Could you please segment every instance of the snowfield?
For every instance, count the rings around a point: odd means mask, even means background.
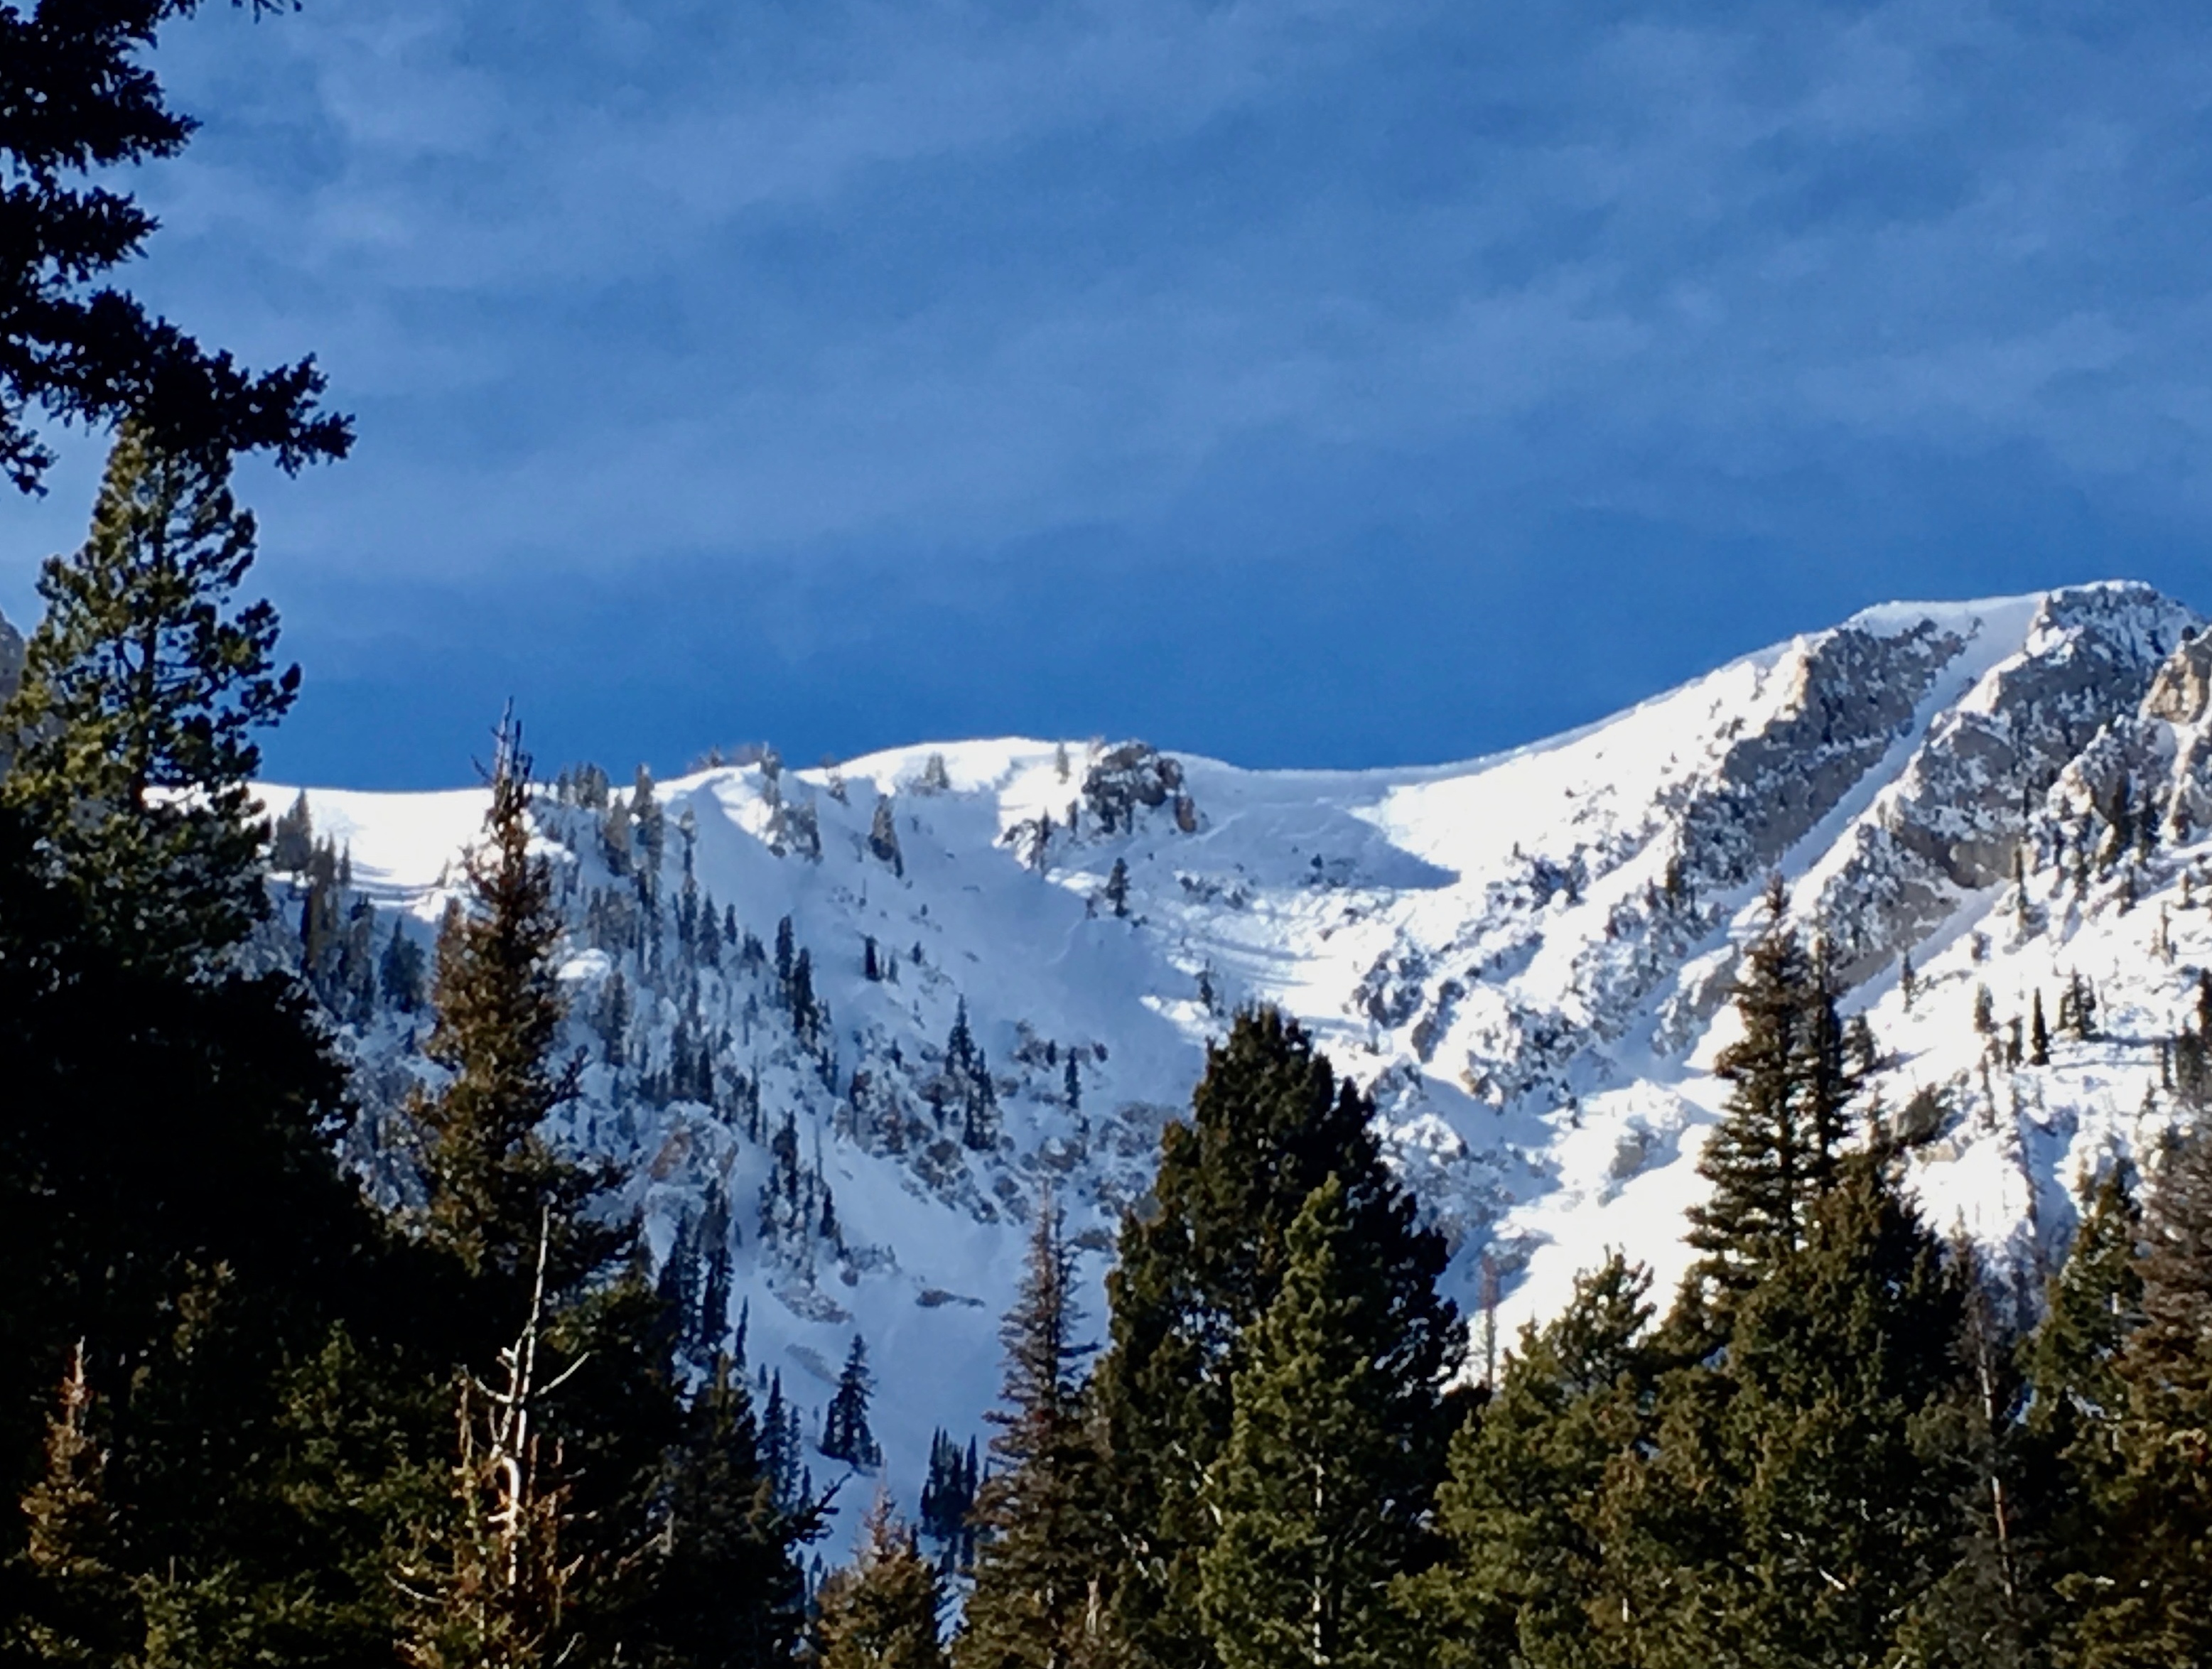
[[[1891,605],[1750,656],[1574,735],[1456,766],[1357,773],[1259,772],[1143,748],[1014,739],[917,746],[809,771],[757,761],[653,785],[660,860],[618,774],[610,805],[588,773],[549,787],[540,827],[574,932],[567,968],[574,1043],[592,1062],[562,1134],[622,1162],[658,1255],[721,1232],[734,1254],[749,1360],[817,1416],[854,1333],[864,1336],[884,1388],[874,1414],[890,1488],[911,1502],[934,1428],[975,1433],[998,1381],[997,1320],[1012,1292],[1035,1202],[1049,1188],[1103,1274],[1119,1214],[1142,1196],[1159,1126],[1186,1103],[1209,1039],[1241,1003],[1281,1004],[1376,1098],[1396,1162],[1455,1247],[1454,1294],[1471,1314],[1494,1282],[1505,1332],[1561,1304],[1574,1273],[1619,1247],[1674,1281],[1698,1148],[1723,1100],[1709,1066],[1733,1023],[1725,998],[1769,874],[1783,875],[1798,923],[1825,934],[1883,1053],[1875,1091],[1886,1117],[1918,1121],[1915,1183],[1934,1223],[1976,1243],[2025,1302],[2067,1240],[2081,1179],[2156,1146],[2178,1117],[2166,1053],[2212,961],[2212,646],[2191,611],[2138,586],[2112,584],[1986,603]],[[484,803],[477,792],[386,795],[307,789],[314,829],[350,853],[352,953],[401,929],[428,948]],[[364,1084],[356,1161],[401,1192],[389,1120],[422,1061],[422,1018],[374,993],[333,1001]],[[2012,1055],[2039,992],[2051,1035],[2047,1065]],[[277,879],[283,921],[298,920],[305,881]],[[356,991],[358,962],[323,970],[326,987]],[[288,926],[269,953],[300,956]],[[268,786],[272,814],[301,791]]]

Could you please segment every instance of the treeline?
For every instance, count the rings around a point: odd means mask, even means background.
[[[988,1454],[939,1441],[918,1532],[878,1501],[848,1566],[809,1581],[826,1521],[777,1385],[757,1416],[720,1247],[655,1271],[606,1170],[548,1138],[576,1085],[556,966],[564,935],[519,732],[503,726],[489,773],[490,810],[429,968],[425,1052],[439,1071],[404,1108],[404,1187],[374,1199],[336,1160],[349,1087],[312,994],[291,974],[254,972],[270,838],[248,798],[257,735],[294,699],[268,606],[243,598],[255,541],[219,453],[179,455],[125,429],[82,550],[46,566],[0,798],[0,1428],[19,1511],[0,1559],[0,1652],[25,1665],[408,1665],[418,1669],[821,1665],[843,1669],[1262,1669],[1262,1666],[2098,1666],[2212,1663],[2212,1149],[2193,1132],[2137,1176],[2102,1176],[2032,1327],[1919,1217],[1900,1177],[1926,1109],[1890,1121],[1864,1093],[1876,1041],[1841,1020],[1826,958],[1774,912],[1743,962],[1726,1114],[1705,1150],[1692,1271],[1662,1311],[1645,1271],[1611,1258],[1480,1387],[1468,1380],[1463,1320],[1437,1291],[1449,1255],[1385,1161],[1369,1101],[1273,1011],[1236,1016],[1121,1236],[1095,1319],[1057,1209],[1040,1203]],[[819,1447],[858,1468],[874,1463],[866,1355],[856,1340]]]
[[[547,1140],[547,1119],[574,1091],[556,956],[563,933],[546,864],[533,852],[530,766],[512,726],[499,735],[484,834],[436,946],[427,1053],[441,1071],[407,1108],[406,1205],[380,1206],[335,1158],[349,1089],[313,997],[291,974],[256,973],[251,940],[267,908],[266,839],[248,794],[258,731],[283,715],[299,675],[276,665],[274,613],[241,594],[254,555],[253,520],[234,503],[222,453],[167,452],[129,426],[112,452],[86,545],[46,563],[21,685],[0,720],[15,753],[0,790],[0,1432],[14,1501],[0,1569],[0,1650],[13,1662],[81,1665],[732,1665],[790,1662],[808,1622],[799,1551],[820,1530],[821,1502],[779,1496],[749,1395],[727,1328],[726,1284],[696,1313],[661,1291],[607,1174]]]
[[[1791,931],[1778,887],[1735,993],[1741,1031],[1717,1063],[1729,1099],[1700,1162],[1711,1193],[1690,1217],[1696,1264],[1662,1315],[1647,1272],[1613,1256],[1584,1275],[1565,1314],[1525,1331],[1492,1387],[1460,1391],[1460,1321],[1435,1293],[1444,1256],[1380,1159],[1365,1102],[1275,1013],[1243,1014],[1212,1054],[1188,1120],[1166,1131],[1154,1196],[1123,1228],[1098,1354],[1075,1308],[1069,1254],[1049,1211],[1039,1221],[1022,1302],[1006,1321],[1007,1378],[991,1469],[977,1494],[972,1589],[949,1654],[957,1669],[1102,1665],[1244,1669],[1286,1665],[1655,1669],[1674,1666],[2177,1666],[2212,1660],[2212,1148],[2196,1130],[2158,1156],[2142,1200],[2123,1168],[2095,1180],[2072,1250],[2028,1326],[1996,1299],[1970,1252],[1931,1233],[1901,1182],[1910,1144],[1936,1133],[1923,1107],[1894,1127],[1864,1092],[1877,1047],[1862,1023],[1844,1023],[1825,952]]]

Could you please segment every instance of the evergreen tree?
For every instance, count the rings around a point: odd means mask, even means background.
[[[310,1635],[323,1575],[301,1551],[296,1512],[270,1489],[284,1376],[337,1320],[386,1306],[387,1247],[360,1192],[335,1162],[347,1086],[318,1016],[289,974],[250,973],[234,951],[261,907],[260,835],[246,816],[253,727],[279,712],[290,684],[268,670],[275,622],[264,605],[234,605],[252,537],[221,488],[219,466],[158,458],[133,433],[118,442],[86,551],[46,568],[52,613],[34,640],[37,669],[4,722],[33,732],[0,793],[0,1430],[11,1499],[37,1488],[51,1461],[42,1409],[55,1379],[81,1343],[86,1390],[108,1413],[100,1482],[125,1531],[105,1555],[146,1633],[130,1649],[153,1655],[221,1621],[224,1651],[329,1654],[332,1641]],[[31,1568],[0,1555],[12,1583]],[[219,1296],[222,1325],[201,1325]]]
[[[1438,1520],[1452,1551],[1448,1561],[1412,1585],[1445,1669],[1474,1669],[1509,1661],[1537,1669],[1588,1669],[1637,1663],[1622,1618],[1633,1584],[1626,1568],[1631,1557],[1608,1507],[1631,1457],[1650,1441],[1653,1404],[1662,1359],[1649,1341],[1649,1275],[1615,1255],[1595,1272],[1578,1278],[1569,1309],[1540,1329],[1528,1327],[1491,1398],[1453,1439],[1449,1478],[1438,1493]]]
[[[641,860],[641,871],[649,877],[657,877],[664,864],[665,842],[665,817],[654,795],[654,782],[647,768],[641,762],[637,770],[631,803],[631,814],[636,828],[636,847]]]
[[[601,1185],[600,1176],[556,1152],[540,1129],[546,1119],[574,1095],[581,1061],[555,1061],[567,1014],[556,958],[564,932],[546,860],[532,852],[530,763],[512,723],[503,726],[491,779],[484,841],[466,857],[467,903],[440,937],[433,1000],[438,1015],[425,1052],[452,1075],[440,1092],[417,1096],[412,1111],[425,1136],[422,1153],[430,1233],[472,1270],[495,1272],[519,1292],[544,1225],[550,1223],[554,1291],[568,1294],[613,1256],[625,1236],[587,1223],[584,1207]]]
[[[927,1473],[920,1499],[920,1532],[939,1546],[940,1569],[945,1572],[964,1571],[973,1563],[976,1536],[970,1517],[979,1483],[979,1458],[972,1438],[964,1450],[941,1428],[933,1432]]]
[[[2117,1369],[2126,1340],[2141,1322],[2142,1284],[2138,1247],[2143,1223],[2124,1168],[2114,1165],[2089,1193],[2066,1259],[2048,1286],[2045,1314],[2023,1350],[2031,1396],[2025,1423],[2050,1463],[2072,1477],[2063,1494],[2076,1497],[2099,1488],[2118,1465],[2110,1442],[2126,1394]],[[2087,1526],[2067,1539],[2088,1542]]]
[[[2212,1565],[2212,1138],[2200,1129],[2168,1156],[2152,1187],[2145,1211],[2140,1324],[2128,1336],[2114,1366],[2123,1399],[2113,1414],[2118,1473],[2103,1491],[2098,1557],[2087,1580],[2075,1585],[2086,1609],[2077,1639],[2087,1669],[2212,1661],[2212,1591],[2204,1580]]]
[[[1832,1184],[1855,1086],[1847,1069],[1825,951],[1810,955],[1783,917],[1787,901],[1778,880],[1768,892],[1769,926],[1748,952],[1734,995],[1741,1034],[1720,1053],[1714,1072],[1730,1086],[1725,1112],[1700,1156],[1698,1172],[1712,1185],[1711,1195],[1690,1211],[1688,1241],[1705,1254],[1692,1273],[1702,1308],[1723,1311],[1779,1259],[1801,1245],[1809,1205]],[[1701,1309],[1694,1306],[1686,1317],[1695,1326]]]
[[[126,1574],[118,1567],[122,1549],[106,1489],[106,1456],[92,1428],[93,1399],[80,1346],[61,1385],[58,1410],[48,1419],[42,1474],[21,1502],[29,1532],[14,1570],[9,1623],[0,1623],[0,1651],[27,1662],[58,1666],[93,1666],[117,1662],[134,1646],[136,1601]]]
[[[1373,1347],[1416,1396],[1378,1491],[1401,1502],[1423,1502],[1442,1476],[1456,1409],[1436,1392],[1456,1365],[1464,1344],[1455,1313],[1434,1290],[1448,1255],[1440,1237],[1418,1226],[1413,1203],[1385,1165],[1371,1126],[1372,1106],[1350,1082],[1340,1083],[1304,1031],[1272,1008],[1238,1013],[1224,1041],[1211,1048],[1189,1120],[1165,1128],[1149,1212],[1124,1218],[1119,1266],[1108,1276],[1110,1344],[1094,1382],[1109,1458],[1109,1502],[1117,1550],[1110,1593],[1116,1636],[1140,1663],[1189,1669],[1212,1661],[1212,1648],[1198,1623],[1199,1557],[1214,1535],[1200,1484],[1230,1438],[1233,1377],[1243,1361],[1243,1335],[1275,1302],[1286,1261],[1288,1229],[1312,1192],[1334,1174],[1342,1185],[1356,1256],[1391,1296]]]
[[[871,1470],[881,1464],[881,1453],[868,1423],[868,1407],[875,1382],[868,1369],[864,1339],[855,1333],[835,1393],[825,1413],[821,1453],[862,1470]]]
[[[422,1005],[425,958],[420,946],[405,932],[403,922],[396,919],[378,968],[379,987],[385,1000],[398,1013],[413,1014]]]
[[[88,427],[145,421],[169,448],[267,449],[287,471],[314,459],[343,458],[351,444],[350,420],[316,409],[325,382],[312,360],[254,373],[147,309],[117,281],[116,269],[140,252],[158,222],[130,192],[129,167],[180,153],[197,124],[171,107],[144,54],[164,22],[197,9],[193,0],[119,0],[92,8],[46,5],[0,11],[0,64],[5,64],[9,122],[0,130],[0,172],[7,176],[8,235],[0,253],[0,469],[25,493],[35,493],[55,456],[42,443],[31,412]]]
[[[2039,988],[2033,992],[2027,1059],[2028,1064],[2037,1066],[2047,1066],[2050,1060],[2049,1048],[2051,1035],[2044,1011]]]
[[[1066,1669],[1107,1660],[1098,1577],[1104,1560],[1103,1526],[1097,1496],[1097,1452],[1085,1416],[1079,1366],[1091,1348],[1078,1338],[1082,1315],[1074,1294],[1075,1263],[1058,1207],[1048,1201],[1039,1208],[1019,1298],[1000,1328],[1006,1356],[1001,1407],[987,1417],[1000,1429],[989,1445],[998,1467],[978,1486],[972,1517],[980,1533],[974,1586],[952,1654],[960,1669]]]
[[[1659,1456],[1639,1508],[1659,1556],[1646,1560],[1653,1595],[1627,1608],[1640,1630],[1631,1661],[1856,1666],[1885,1660],[1954,1553],[1961,1475],[1952,1457],[1923,1450],[1923,1433],[1958,1392],[1961,1289],[1879,1154],[1857,1154],[1803,1215],[1802,1243],[1779,1254],[1732,1308],[1723,1350],[1668,1376],[1658,1406]],[[1689,1493],[1692,1509],[1669,1524],[1669,1491]]]
[[[18,752],[0,794],[32,820],[45,863],[81,895],[89,928],[128,960],[155,968],[200,972],[240,941],[267,907],[259,868],[263,837],[248,789],[260,757],[252,734],[281,719],[297,693],[298,668],[274,669],[276,616],[266,601],[238,605],[235,596],[254,560],[255,522],[231,495],[227,458],[162,453],[128,425],[112,450],[88,541],[73,557],[49,558],[37,584],[47,610],[29,639],[21,685],[0,717]]]
[[[811,1502],[787,1508],[763,1462],[764,1447],[740,1373],[726,1354],[692,1397],[661,1502],[660,1527],[645,1575],[650,1596],[645,1620],[648,1662],[687,1669],[764,1669],[789,1663],[805,1618],[805,1591],[797,1551],[820,1532],[820,1514]]]
[[[1949,1401],[1929,1411],[1913,1434],[1923,1463],[1956,1475],[1951,1563],[1916,1605],[1900,1637],[1907,1662],[1974,1669],[2022,1669],[2050,1662],[2051,1551],[2047,1537],[2050,1502],[2036,1496],[2035,1442],[2021,1417],[2033,1391],[1999,1319],[1996,1302],[1970,1244],[1954,1247],[1954,1266],[1962,1296],[1963,1327],[1958,1347],[1960,1375]]]
[[[311,808],[304,789],[298,794],[290,808],[276,818],[272,827],[270,855],[270,867],[279,872],[303,873],[315,850]]]
[[[889,796],[879,795],[874,807],[868,841],[870,851],[878,860],[891,865],[895,875],[903,876],[902,857],[897,838],[894,803]]]
[[[935,1569],[921,1556],[914,1531],[894,1517],[887,1498],[878,1496],[865,1520],[856,1563],[833,1575],[822,1587],[817,1600],[813,1661],[823,1669],[944,1669],[947,1660],[939,1639],[939,1618],[945,1602]]]
[[[618,968],[609,976],[601,995],[596,1020],[602,1043],[602,1060],[611,1068],[620,1068],[629,1063],[629,1035],[635,1013],[626,980]]]
[[[1201,1619],[1223,1669],[1279,1669],[1291,1664],[1350,1669],[1402,1669],[1420,1660],[1417,1631],[1392,1598],[1392,1577],[1419,1564],[1429,1491],[1401,1466],[1401,1434],[1431,1417],[1440,1387],[1401,1378],[1401,1353],[1376,1347],[1390,1338],[1398,1296],[1362,1253],[1341,1183],[1333,1176],[1311,1194],[1288,1231],[1281,1288],[1246,1340],[1235,1384],[1230,1441],[1208,1473],[1203,1498],[1219,1528],[1200,1557]]]

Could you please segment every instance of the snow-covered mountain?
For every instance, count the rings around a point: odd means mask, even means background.
[[[1722,1099],[1708,1066],[1732,1023],[1725,997],[1768,875],[1784,876],[1795,915],[1825,933],[1881,1049],[1881,1102],[1921,1128],[1916,1183],[1936,1223],[1973,1237],[2027,1290],[2066,1241],[2080,1178],[2156,1143],[2175,1116],[2169,1051],[2212,958],[2212,646],[2191,611],[2141,586],[2115,583],[1995,602],[1887,607],[1750,656],[1576,734],[1458,766],[1350,773],[1253,772],[1143,746],[1010,740],[918,747],[802,772],[767,757],[654,785],[641,818],[629,786],[572,770],[548,792],[540,825],[572,922],[573,1034],[592,1060],[569,1133],[623,1163],[659,1253],[716,1231],[733,1247],[751,1357],[817,1407],[854,1332],[865,1337],[886,1390],[875,1412],[893,1487],[911,1500],[933,1428],[972,1432],[997,1381],[996,1332],[1040,1191],[1054,1190],[1103,1270],[1119,1212],[1143,1193],[1159,1125],[1185,1104],[1209,1037],[1239,1003],[1272,1000],[1304,1018],[1341,1068],[1373,1089],[1404,1173],[1458,1248],[1451,1278],[1470,1311],[1490,1271],[1508,1326],[1558,1306],[1575,1271],[1620,1246],[1674,1280],[1698,1149]],[[374,988],[391,933],[427,948],[484,804],[477,792],[404,795],[307,790],[313,834],[345,849],[351,893],[319,905],[314,971],[362,1065],[359,1162],[383,1166],[392,1107],[418,1073],[422,1022]],[[2020,1041],[2039,997],[2053,1035],[2045,1065]],[[304,879],[279,879],[288,929],[310,911]],[[272,815],[300,792],[270,786]]]

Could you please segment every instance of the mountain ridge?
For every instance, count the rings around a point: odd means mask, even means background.
[[[2154,1149],[2179,1109],[2160,1046],[2212,956],[2212,769],[2200,618],[2143,586],[2111,582],[1966,604],[1887,604],[1753,652],[1589,726],[1466,762],[1346,772],[1258,772],[1146,747],[1006,739],[891,749],[828,769],[787,771],[772,756],[653,784],[647,812],[591,771],[562,773],[538,813],[571,928],[572,1039],[592,1057],[566,1138],[621,1162],[658,1258],[720,1232],[734,1256],[753,1357],[817,1408],[854,1331],[899,1394],[880,1409],[890,1483],[910,1494],[933,1427],[971,1433],[996,1384],[995,1323],[1018,1267],[1023,1220],[1046,1186],[1068,1203],[1095,1290],[1119,1213],[1141,1198],[1154,1145],[1236,1004],[1279,1003],[1374,1096],[1394,1159],[1455,1247],[1452,1290],[1471,1308],[1494,1272],[1507,1326],[1557,1307],[1573,1273],[1617,1244],[1674,1279],[1698,1146],[1723,1097],[1709,1068],[1731,1024],[1724,997],[1769,874],[1784,877],[1793,919],[1825,933],[1884,1052],[1873,1088],[1889,1116],[1930,1120],[1911,1176],[1933,1221],[1977,1242],[2025,1305],[2067,1234],[2078,1179]],[[350,852],[346,888],[297,864],[273,882],[281,907],[258,954],[307,969],[358,1064],[364,1108],[349,1151],[381,1187],[405,1190],[392,1121],[405,1087],[427,1077],[420,1029],[363,974],[392,932],[426,950],[483,801],[471,789],[413,795],[304,790],[316,837]],[[2016,1020],[2087,980],[2100,1016],[2039,1066],[2006,1058]],[[2119,785],[2145,810],[2113,849]],[[280,814],[304,791],[270,784],[264,803]]]

